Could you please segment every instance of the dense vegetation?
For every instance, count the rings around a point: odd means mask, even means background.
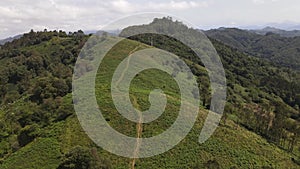
[[[260,60],[246,55],[217,41],[212,39],[213,44],[221,57],[224,66],[226,70],[226,75],[228,82],[228,98],[227,113],[234,113],[238,118],[240,123],[249,129],[265,137],[269,140],[282,146],[281,141],[285,142],[288,138],[290,142],[287,148],[292,151],[299,134],[299,110],[300,100],[299,96],[300,90],[298,86],[300,86],[300,75],[295,71],[288,69],[279,68],[264,60]],[[131,37],[131,39],[140,41],[147,44],[172,52],[186,59],[190,59],[195,63],[202,65],[193,52],[178,41],[164,36],[152,34],[145,34]],[[193,73],[199,76],[199,84],[209,84],[208,79],[204,77],[205,73],[192,68]],[[154,22],[148,26],[140,27],[135,31],[139,32],[139,29],[163,29],[160,22],[158,25]],[[199,85],[203,100],[209,100],[209,97],[206,85]],[[167,25],[172,25],[173,28],[182,25],[174,23],[168,23]],[[129,31],[134,28],[128,27]],[[165,22],[168,22],[167,17]],[[124,32],[128,31],[125,28]],[[287,137],[292,136],[291,139]],[[192,65],[190,67],[196,67]]]
[[[205,109],[209,107],[210,94],[208,76],[201,62],[190,49],[178,41],[166,36],[151,34],[144,34],[132,37],[119,43],[117,50],[111,50],[102,62],[103,66],[98,70],[96,92],[98,103],[105,117],[111,126],[121,132],[130,136],[136,136],[136,124],[121,117],[115,109],[109,93],[109,84],[113,71],[118,64],[135,49],[139,50],[154,46],[174,53],[183,59],[197,77],[202,103],[197,121],[193,129],[185,139],[173,149],[161,155],[136,161],[136,168],[283,168],[299,168],[300,151],[299,146],[299,125],[300,117],[299,113],[300,99],[300,78],[298,73],[290,69],[282,68],[265,61],[247,55],[212,39],[213,44],[221,57],[226,73],[228,84],[228,101],[222,123],[211,138],[202,145],[197,142],[200,131],[207,113]],[[74,168],[129,168],[133,159],[122,158],[109,153],[96,146],[85,134],[78,122],[74,113],[71,96],[73,67],[80,50],[89,37],[81,31],[67,34],[61,31],[48,31],[42,32],[29,32],[21,38],[5,44],[0,48],[0,105],[0,157],[1,161],[0,168],[57,168],[61,169]],[[178,88],[172,77],[157,70],[150,70],[140,73],[131,83],[130,96],[135,107],[144,110],[149,107],[148,96],[150,91],[156,88],[162,88],[168,95],[168,101],[165,113],[153,123],[143,125],[143,137],[148,137],[161,133],[173,123],[177,116],[179,101]],[[150,25],[151,29],[162,28],[165,24],[177,30],[186,31],[187,27],[178,22],[173,22],[168,18],[154,20]],[[146,25],[138,27],[130,27],[124,30],[144,29]]]
[[[242,30],[234,28],[222,28],[218,29],[215,29],[204,32],[210,37],[228,45],[241,51],[256,57],[265,59],[281,67],[289,68],[300,71],[300,50],[299,46],[300,42],[300,36],[292,37],[283,37],[273,32],[269,32],[265,35],[260,35],[246,30]]]

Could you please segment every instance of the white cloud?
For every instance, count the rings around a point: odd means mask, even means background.
[[[68,31],[75,31],[79,29],[88,30],[94,30],[99,28],[99,25],[104,25],[117,18],[139,12],[153,12],[168,13],[179,16],[200,25],[212,26],[217,25],[227,25],[234,20],[237,26],[250,24],[255,25],[259,23],[280,22],[284,20],[298,22],[300,18],[298,14],[300,9],[300,0],[250,0],[246,1],[236,0],[150,0],[46,0],[42,1],[38,0],[2,0],[0,3],[0,39],[26,32],[33,28],[40,29],[46,28],[49,29],[62,29]]]
[[[251,0],[255,3],[253,4],[264,4],[270,2],[275,2],[280,0]]]
[[[19,15],[18,12],[12,7],[6,7],[0,6],[0,14],[2,18],[9,17],[9,18],[16,17],[21,17],[20,13]]]
[[[135,10],[134,7],[134,5],[125,0],[116,0],[111,2],[111,6],[112,8],[120,11],[121,12],[131,12]]]
[[[116,11],[125,13],[130,12],[152,11],[163,10],[187,10],[192,8],[207,7],[209,2],[205,1],[173,1],[153,2],[146,2],[142,3],[130,2],[126,0],[114,0],[107,4],[108,8],[112,8]]]
[[[193,1],[171,1],[167,3],[166,2],[158,3],[149,3],[147,6],[148,8],[153,9],[161,9],[168,10],[166,9],[173,10],[185,10],[193,8],[202,7],[206,7],[208,6],[208,2],[206,1],[197,2]]]
[[[42,1],[34,0],[27,1],[19,0],[14,1],[0,1],[0,13],[1,23],[6,23],[0,25],[0,39],[17,34],[28,31],[33,28],[40,29],[46,28],[51,29],[63,29],[68,31],[72,31],[80,29],[98,29],[97,25],[102,25],[113,19],[132,13],[141,12],[150,12],[157,11],[161,12],[184,11],[195,8],[207,7],[208,3],[206,2],[211,0],[192,1],[188,0],[179,1],[181,0],[157,1],[156,3],[152,0],[142,0],[143,2],[135,0],[114,0],[110,1],[88,0],[90,1],[82,0],[46,0]]]

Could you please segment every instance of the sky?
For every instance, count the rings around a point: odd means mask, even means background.
[[[0,39],[1,39],[27,32],[33,29],[38,31],[46,29],[51,30],[56,29],[68,31],[85,30],[98,30],[104,25],[121,17],[143,12],[161,12],[176,16],[188,21],[200,29],[208,29],[222,27],[257,28],[261,28],[268,25],[287,29],[291,29],[297,25],[300,25],[300,0],[104,0],[13,0],[0,0]]]

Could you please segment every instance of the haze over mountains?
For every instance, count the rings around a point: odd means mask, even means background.
[[[257,34],[264,35],[271,32],[279,35],[285,37],[293,37],[300,36],[300,26],[295,26],[294,28],[288,29],[282,29],[271,26],[266,26],[265,28],[259,29],[248,29],[236,28],[238,29],[252,32]],[[19,34],[21,35],[16,35],[12,37],[10,37],[3,39],[0,40],[0,45],[2,45],[6,43],[7,42],[11,42],[12,40],[20,38],[23,35]],[[99,31],[97,30],[85,30],[84,33],[87,34],[93,34]],[[113,34],[117,34],[120,33],[121,30],[107,30],[105,31]],[[229,29],[229,27],[221,27],[217,29],[219,30],[226,29]],[[214,29],[209,29],[212,30],[216,30]],[[206,30],[206,32],[208,31],[210,30]]]
[[[287,30],[280,29],[273,27],[266,27],[262,29],[250,30],[249,31],[253,32],[258,34],[265,35],[268,33],[274,33],[284,37],[293,37],[300,36],[300,30],[291,30],[287,31]]]
[[[21,37],[23,35],[17,35],[13,37],[10,37],[0,40],[0,45],[2,45],[6,43],[6,42],[10,42],[14,40],[15,39],[17,39]]]

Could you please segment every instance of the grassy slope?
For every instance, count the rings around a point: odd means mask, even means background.
[[[6,169],[22,169],[26,168],[43,169],[47,169],[56,168],[58,165],[60,161],[60,156],[61,156],[59,143],[55,139],[49,138],[40,138],[36,140],[27,145],[27,146],[22,148],[12,155],[6,160],[4,162],[1,167],[1,168]]]
[[[233,166],[240,168],[260,168],[263,166],[271,166],[275,168],[298,168],[291,160],[291,155],[271,144],[259,136],[243,128],[236,125],[233,121],[229,120],[226,125],[221,125],[210,139],[203,144],[198,144],[198,137],[202,127],[203,122],[206,116],[205,110],[201,109],[198,119],[189,135],[179,144],[173,149],[163,154],[151,158],[139,159],[136,162],[136,168],[191,168],[197,164],[201,167],[206,162],[213,159],[217,160],[222,168],[229,168]],[[75,116],[71,116],[65,121],[54,123],[50,126],[43,129],[42,134],[38,139],[22,148],[8,157],[0,167],[1,168],[56,168],[59,164],[62,153],[68,152],[73,146],[78,145],[90,147],[95,146],[81,128]],[[168,98],[168,105],[165,113],[156,121],[147,125],[143,125],[144,129],[143,136],[152,136],[162,132],[177,118],[178,104],[175,82],[167,75],[152,70],[143,72],[132,82],[131,91],[131,99],[136,98],[138,106],[142,109],[147,108],[148,104],[147,99],[148,94],[152,89],[165,85],[167,92],[176,97]],[[111,70],[114,70],[113,67],[107,67],[103,66],[104,72],[100,68],[97,80],[98,84],[96,92],[99,106],[104,113],[105,118],[110,118],[110,123],[112,127],[121,132],[130,136],[136,136],[136,124],[122,118],[116,111],[107,92],[104,91],[109,87],[105,83],[109,82]],[[113,51],[107,57],[111,57],[102,63],[117,65],[123,58],[117,56],[127,56],[129,52],[140,44],[133,41],[127,41],[127,43],[120,44],[123,50]],[[119,157],[98,148],[99,155],[111,161],[113,168],[130,168],[131,159]],[[64,99],[66,104],[71,104],[71,95],[67,95]],[[143,44],[140,49],[148,47]]]

